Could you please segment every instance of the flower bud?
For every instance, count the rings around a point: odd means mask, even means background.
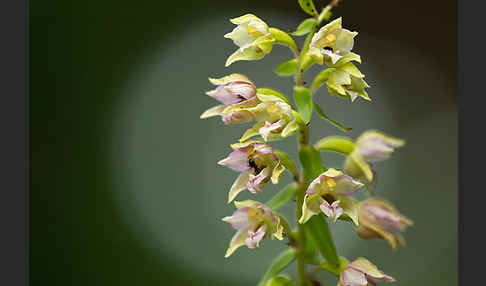
[[[356,260],[348,264],[344,271],[340,275],[339,279],[338,286],[373,286],[379,283],[391,282],[395,282],[394,278],[385,274],[381,271],[373,264],[365,258],[357,258]]]
[[[409,226],[413,225],[413,222],[402,215],[388,202],[382,199],[375,198],[371,198],[359,203],[358,211],[360,224],[357,229],[358,235],[363,238],[382,238],[389,242],[392,248],[395,249],[397,243],[403,247],[405,245],[405,241],[401,235],[402,232]]]
[[[269,28],[266,23],[257,17],[251,14],[247,14],[240,17],[229,20],[238,26],[231,32],[223,36],[226,38],[232,39],[235,44],[240,48],[227,59],[226,66],[230,65],[234,62],[242,60],[256,60],[262,58],[272,50],[275,40],[274,36],[270,33]]]
[[[256,88],[252,81],[249,80],[246,76],[239,74],[232,74],[219,79],[209,78],[209,80],[212,84],[217,86],[217,88],[206,93],[206,94],[219,101],[224,104],[210,108],[201,115],[201,118],[206,118],[214,116],[221,116],[222,120],[225,124],[240,123],[251,121],[253,119],[253,115],[249,112],[244,110],[235,112],[225,113],[222,111],[231,106],[237,106],[241,105],[250,106],[255,106],[259,103],[256,97]]]
[[[272,180],[272,183],[277,184],[281,174],[285,169],[277,155],[273,151],[270,145],[264,143],[259,141],[254,140],[242,143],[237,143],[232,145],[234,151],[230,153],[228,157],[219,161],[218,164],[225,166],[235,171],[240,172],[240,174],[233,184],[229,193],[228,203],[230,202],[242,191],[246,189],[253,193],[258,193],[268,181]]]
[[[260,243],[265,237],[270,236],[272,240],[276,238],[282,241],[283,237],[283,226],[280,225],[280,218],[276,215],[266,206],[258,202],[250,200],[240,202],[234,202],[237,209],[232,216],[228,216],[222,219],[225,222],[229,223],[236,231],[236,233],[233,237],[227,250],[225,257],[229,257],[235,250],[241,246],[245,245],[250,249],[254,249],[259,247]]]
[[[349,196],[357,191],[363,184],[355,180],[351,177],[337,170],[331,168],[320,175],[314,180],[310,184],[306,192],[302,209],[302,215],[298,222],[302,224],[321,211],[330,218],[331,222],[335,222],[342,214],[346,214],[357,226],[358,224],[357,209],[356,202]]]

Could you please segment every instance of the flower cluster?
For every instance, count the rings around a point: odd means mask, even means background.
[[[217,163],[239,173],[228,193],[228,203],[232,202],[240,193],[246,190],[253,196],[258,196],[269,182],[277,185],[285,169],[291,173],[295,182],[289,184],[265,204],[254,200],[235,201],[236,210],[232,215],[222,218],[236,231],[224,256],[229,257],[241,246],[256,250],[265,237],[280,240],[287,238],[290,249],[277,258],[271,271],[260,281],[259,285],[294,285],[290,277],[277,273],[296,258],[299,265],[312,264],[320,265],[315,270],[324,269],[339,276],[338,286],[362,286],[395,281],[392,277],[385,274],[365,258],[359,258],[351,262],[337,255],[326,220],[335,223],[339,220],[348,221],[354,225],[358,236],[365,239],[376,238],[385,239],[394,250],[397,244],[404,247],[405,243],[402,232],[414,223],[401,214],[386,200],[372,196],[360,201],[353,196],[362,188],[370,190],[376,186],[376,174],[371,164],[389,158],[395,149],[404,145],[404,141],[375,130],[367,130],[355,140],[338,136],[325,137],[315,145],[309,143],[309,126],[314,109],[320,117],[345,131],[349,130],[336,121],[329,118],[313,100],[320,86],[325,83],[330,94],[355,101],[359,97],[371,101],[365,89],[369,87],[362,74],[353,62],[361,63],[361,56],[352,52],[357,33],[342,27],[342,18],[338,18],[318,29],[321,22],[328,19],[330,10],[338,1],[334,0],[318,14],[312,0],[299,0],[302,9],[313,17],[304,21],[293,34],[297,36],[308,34],[304,46],[300,51],[291,35],[269,25],[251,13],[230,20],[236,27],[223,37],[231,39],[239,48],[226,60],[226,67],[237,61],[259,60],[272,51],[274,44],[286,46],[293,51],[295,58],[285,61],[276,68],[277,74],[282,76],[295,75],[294,104],[283,94],[270,88],[260,88],[245,75],[235,73],[219,78],[208,78],[215,88],[205,94],[219,101],[219,105],[209,108],[199,117],[204,118],[219,116],[225,125],[254,122],[231,147],[232,151]],[[271,142],[289,137],[298,132],[299,154],[301,171],[287,154],[272,147]],[[345,155],[342,169],[323,167],[319,151],[336,151]],[[283,216],[277,213],[278,208],[293,201],[297,202],[297,222],[294,230]],[[304,71],[314,64],[327,66],[315,78],[310,88],[305,87],[305,83],[302,79]],[[310,278],[300,266],[298,285],[310,285]],[[321,262],[315,262],[316,256],[310,254],[319,252],[325,259]]]

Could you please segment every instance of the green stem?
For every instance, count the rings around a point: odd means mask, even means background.
[[[298,223],[299,248],[299,252],[297,258],[297,269],[298,275],[297,286],[304,286],[306,283],[306,274],[305,251],[306,235],[304,225]],[[299,188],[297,194],[297,204],[296,215],[297,219],[301,216],[302,212],[302,207],[304,200],[305,193],[307,185],[308,177],[302,169],[301,179],[299,183]],[[310,127],[306,126],[300,129],[298,139],[299,137],[299,149],[304,146],[309,144],[309,128]]]

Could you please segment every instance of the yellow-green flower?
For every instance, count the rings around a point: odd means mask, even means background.
[[[276,215],[266,206],[258,202],[250,200],[246,200],[240,202],[236,201],[235,205],[237,209],[232,216],[228,216],[222,219],[225,222],[229,223],[236,230],[236,234],[234,235],[226,252],[225,257],[229,257],[238,247],[246,245],[250,249],[254,249],[259,247],[260,243],[265,237],[269,236],[273,239],[283,240],[283,227],[280,223],[280,218]]]
[[[349,196],[356,192],[363,184],[342,172],[332,168],[319,175],[314,181],[313,180],[306,191],[302,208],[302,214],[299,220],[299,223],[303,224],[313,216],[323,212],[333,223],[343,214],[345,214],[358,226],[358,218],[357,203]]]
[[[250,14],[247,14],[240,17],[229,20],[238,26],[231,32],[223,36],[226,38],[232,39],[235,44],[240,48],[232,54],[226,61],[226,66],[230,65],[234,62],[242,60],[257,60],[262,58],[271,51],[275,42],[274,36],[270,33],[269,28],[266,23],[254,15]]]
[[[384,238],[391,246],[395,251],[397,243],[402,247],[405,245],[405,241],[401,234],[407,227],[413,225],[413,222],[399,213],[392,204],[383,199],[375,198],[370,198],[359,203],[358,211],[360,224],[357,229],[358,235],[363,238]]]
[[[364,88],[370,87],[364,80],[364,75],[356,67],[353,63],[349,62],[335,67],[330,68],[326,70],[325,82],[331,95],[338,96],[351,99],[353,102],[358,96],[366,100],[371,101],[371,100]]]
[[[349,31],[349,30],[342,28],[342,18],[340,17],[323,26],[317,33],[315,33],[309,46],[308,55],[312,57],[314,61],[321,65],[325,62],[333,65],[348,62],[354,60],[359,62],[361,61],[359,55],[351,52],[354,45],[354,37],[359,33]]]
[[[348,264],[344,271],[340,275],[339,280],[337,286],[373,286],[379,283],[395,282],[394,278],[385,274],[381,271],[371,262],[364,258],[361,257]]]

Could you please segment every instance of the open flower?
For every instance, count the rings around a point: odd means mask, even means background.
[[[245,245],[251,249],[258,248],[261,242],[265,237],[270,236],[272,240],[276,238],[282,241],[283,237],[283,227],[280,223],[280,218],[276,215],[266,206],[258,202],[249,200],[234,203],[237,209],[232,216],[228,216],[222,219],[225,222],[229,223],[237,232],[233,237],[227,250],[225,257],[229,257],[238,247]]]
[[[329,91],[331,95],[338,96],[345,98],[350,98],[353,102],[357,97],[361,97],[366,100],[371,101],[371,100],[364,88],[369,88],[369,85],[365,82],[363,78],[365,77],[356,67],[353,63],[348,62],[339,66],[327,69],[327,72],[325,81]]]
[[[358,218],[357,203],[349,196],[357,191],[363,184],[355,180],[349,176],[335,169],[330,168],[311,182],[306,192],[302,209],[302,214],[299,220],[299,223],[303,224],[313,216],[323,212],[333,223],[343,214],[345,214],[358,226]]]
[[[348,264],[344,271],[340,275],[339,280],[337,285],[340,286],[367,286],[365,285],[373,286],[379,283],[391,282],[395,282],[394,278],[385,274],[381,271],[373,264],[365,258],[360,257]]]
[[[206,118],[214,116],[221,116],[224,123],[226,124],[239,123],[251,121],[254,118],[250,112],[243,110],[236,112],[232,112],[224,114],[223,112],[227,107],[235,105],[256,106],[258,102],[256,95],[256,88],[252,81],[245,76],[240,74],[233,74],[217,79],[213,78],[209,78],[209,80],[212,84],[217,86],[217,88],[206,93],[206,94],[222,103],[221,105],[214,106],[203,113],[200,117],[202,118]]]
[[[277,155],[273,151],[270,145],[254,140],[241,143],[232,144],[234,151],[230,153],[228,157],[218,162],[218,164],[225,166],[235,171],[240,172],[240,174],[232,186],[229,193],[228,202],[230,202],[242,191],[246,189],[252,193],[256,193],[260,192],[264,185],[271,180],[273,184],[277,184],[280,176],[285,169]]]
[[[322,65],[324,61],[329,62],[331,65],[348,62],[352,60],[361,61],[359,55],[352,53],[351,51],[354,45],[354,37],[359,33],[349,31],[349,30],[342,28],[342,18],[340,17],[323,26],[313,37],[309,46],[309,51],[308,53],[317,63]]]
[[[363,238],[384,238],[391,246],[395,251],[397,243],[402,247],[405,245],[405,241],[401,234],[407,227],[413,225],[413,222],[399,213],[391,204],[383,199],[375,198],[370,198],[359,203],[358,214],[359,212],[359,220],[360,224],[357,229],[358,235]]]
[[[240,17],[229,20],[234,24],[239,25],[231,32],[223,36],[226,38],[230,38],[240,48],[232,54],[226,61],[226,66],[230,65],[234,62],[242,60],[257,60],[262,58],[272,50],[275,40],[274,36],[270,33],[269,28],[266,23],[254,15],[250,14],[247,14]]]
[[[390,157],[395,148],[402,147],[405,143],[403,140],[391,137],[375,130],[368,130],[359,136],[355,144],[355,147],[351,154],[347,156],[344,169],[346,173],[368,185],[373,183],[374,173],[371,168],[370,163],[384,160]]]

